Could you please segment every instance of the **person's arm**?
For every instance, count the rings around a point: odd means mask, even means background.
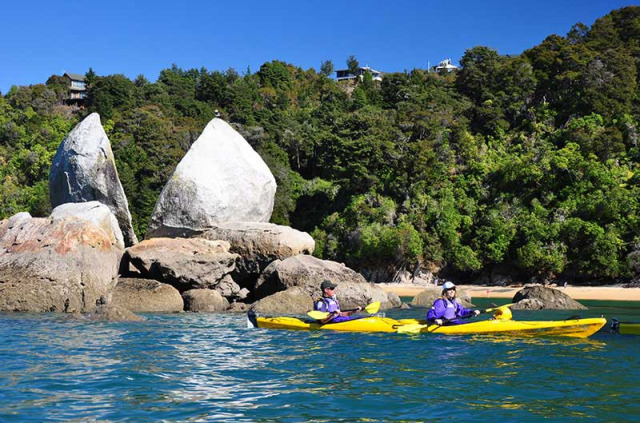
[[[324,324],[329,323],[334,319],[337,317],[342,315],[343,314],[339,311],[335,311],[331,313],[325,318],[320,320],[320,323]]]
[[[433,305],[427,314],[427,321],[430,323],[435,323],[441,325],[443,322],[441,318],[445,314],[446,307],[444,303],[440,298],[434,301]]]
[[[328,304],[321,300],[319,300],[314,303],[314,310],[325,312],[329,313],[329,314],[326,318],[322,319],[319,319],[320,323],[325,324],[330,322],[335,318],[339,316],[344,315],[343,314],[339,309],[333,312],[329,312],[329,308]]]
[[[457,310],[456,311],[456,315],[459,317],[464,318],[469,317],[473,315],[479,315],[480,311],[479,310],[467,309],[461,305],[461,304],[456,301]]]

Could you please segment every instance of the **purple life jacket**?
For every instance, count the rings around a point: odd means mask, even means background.
[[[340,310],[339,304],[337,300],[332,298],[322,297],[314,303],[314,310],[331,313]],[[337,323],[357,319],[362,317],[360,316],[337,316],[327,323]]]
[[[432,323],[437,319],[443,319],[449,324],[459,324],[464,323],[457,317],[463,317],[473,312],[467,310],[456,301],[452,301],[443,298],[439,298],[434,301],[433,305],[427,314],[427,321]]]
[[[441,318],[443,318],[450,321],[456,319],[457,306],[455,302],[447,299],[443,299],[442,301],[444,302],[446,308],[444,313]]]
[[[335,299],[326,297],[322,297],[314,303],[314,310],[331,313],[340,310],[339,302]]]

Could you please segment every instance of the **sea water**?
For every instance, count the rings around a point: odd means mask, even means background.
[[[542,338],[520,338],[504,336],[450,336],[431,334],[349,333],[248,329],[243,314],[147,314],[144,322],[111,323],[70,320],[66,315],[0,314],[0,422],[94,421],[107,422],[306,422],[388,422],[446,420],[454,421],[547,422],[576,420],[612,422],[640,420],[640,337],[611,334],[606,327],[588,339]],[[640,321],[640,303],[585,302],[591,309],[580,312],[581,317],[601,316]],[[575,311],[514,311],[514,318],[524,320],[565,319]],[[386,311],[389,318],[423,317],[425,309]]]

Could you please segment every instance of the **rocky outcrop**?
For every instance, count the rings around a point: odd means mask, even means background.
[[[545,308],[545,307],[541,300],[536,298],[526,298],[528,299],[523,299],[517,302],[518,303],[510,308],[516,309],[523,310],[540,310]]]
[[[124,250],[125,246],[122,233],[118,223],[115,217],[109,208],[105,205],[96,201],[81,203],[66,203],[56,207],[52,212],[50,217],[54,220],[58,220],[70,217],[74,217],[88,221],[104,231],[111,241],[113,245],[120,249]]]
[[[245,313],[249,310],[249,306],[245,303],[239,302],[232,302],[226,310],[226,312],[233,313]]]
[[[268,264],[276,260],[282,260],[300,254],[312,254],[315,246],[315,241],[308,233],[299,231],[287,226],[283,226],[264,222],[225,222],[200,231],[188,231],[166,228],[155,232],[156,236],[159,232],[168,237],[194,237],[212,240],[223,240],[229,242],[230,246],[229,251],[239,255],[232,277],[240,286],[253,288],[258,277]]]
[[[131,311],[120,306],[114,305],[99,305],[94,309],[86,313],[74,313],[73,317],[79,320],[86,320],[100,322],[100,321],[115,322],[135,322],[144,321],[145,319],[135,314]]]
[[[212,241],[196,238],[190,239],[154,238],[149,240],[145,240],[126,250],[124,260],[128,261],[146,278],[153,279],[170,284],[182,292],[192,289],[215,289],[228,298],[241,295],[241,288],[235,284],[229,275],[234,269],[238,255],[229,253],[229,243],[224,241]]]
[[[53,207],[66,203],[79,203],[91,201],[98,201],[108,206],[115,216],[122,231],[126,245],[132,245],[136,243],[137,239],[132,227],[131,218],[126,197],[119,178],[109,140],[100,122],[100,117],[96,112],[86,118],[73,129],[62,142],[57,151],[52,163],[49,178],[50,201]]]
[[[377,301],[381,303],[380,309],[383,310],[399,307],[401,305],[401,301],[397,295],[392,293],[387,293],[380,287],[373,283],[365,282],[354,282],[346,281],[338,283],[337,295],[342,309],[352,309],[359,306],[363,307],[373,302]],[[316,291],[312,299],[316,299],[320,297],[319,287],[316,287]]]
[[[182,294],[184,301],[184,310],[191,312],[221,312],[226,310],[229,306],[229,302],[217,291],[208,289],[193,289],[187,291]]]
[[[20,212],[8,218],[8,225],[7,227],[11,228],[25,221],[32,219],[32,216],[27,212]]]
[[[424,307],[429,308],[433,305],[434,301],[442,296],[442,291],[440,287],[430,287],[417,294],[412,300],[410,304],[413,307]],[[470,308],[474,307],[471,301],[471,297],[465,292],[461,290],[457,290],[456,297],[459,303],[466,308]]]
[[[242,136],[223,120],[215,118],[210,122],[178,165],[174,173],[163,189],[154,209],[146,238],[162,236],[171,231],[180,230],[187,234],[193,231],[200,231],[224,222],[269,222],[275,200],[276,182],[268,167]]]
[[[511,309],[564,309],[568,310],[583,309],[588,308],[574,300],[566,294],[556,289],[539,285],[526,286],[514,295],[512,302],[516,303]]]
[[[304,287],[311,296],[318,295],[319,286],[324,279],[329,279],[335,283],[352,282],[367,283],[363,276],[343,264],[332,261],[323,260],[307,255],[298,255],[282,260],[276,260],[269,265],[260,276],[253,294],[259,299],[287,289],[294,286]]]
[[[226,275],[216,284],[214,289],[220,293],[224,297],[231,300],[244,300],[249,295],[250,291],[246,288],[242,288],[236,283],[231,275]]]
[[[293,287],[283,291],[279,292],[264,298],[253,304],[251,308],[256,312],[260,314],[267,315],[292,314],[303,314],[313,309],[313,300],[307,291],[301,287]]]
[[[113,291],[110,304],[116,306],[135,312],[150,313],[158,312],[161,313],[182,312],[184,308],[184,301],[178,290],[171,286],[154,280],[129,278],[119,278],[118,282]]]
[[[400,306],[400,301],[397,295],[390,296],[380,287],[366,281],[363,276],[342,264],[332,261],[322,260],[306,255],[298,255],[281,261],[277,260],[270,264],[260,277],[257,288],[253,293],[257,300],[294,287],[299,287],[305,290],[312,299],[318,298],[321,294],[319,289],[321,282],[325,279],[329,279],[338,285],[338,295],[342,308],[346,309],[366,305],[374,301],[380,301],[382,310]]]
[[[75,218],[29,218],[24,214],[20,214],[0,222],[0,311],[40,312],[59,311],[57,312],[88,311],[95,308],[97,300],[109,293],[115,284],[121,251],[113,246],[111,241],[104,231],[87,221]]]
[[[232,277],[240,283],[252,280],[254,284],[260,273],[272,262],[276,260],[281,260],[301,254],[312,254],[315,246],[315,241],[308,233],[299,231],[290,227],[261,222],[227,222],[205,230],[199,237],[211,240],[223,240],[230,243],[230,252],[237,253],[240,257]]]
[[[315,246],[315,240],[307,233],[296,230],[291,227],[259,222],[227,222],[208,229],[202,234],[203,238],[213,240],[224,240],[230,242],[230,252],[239,254],[244,267],[250,271],[252,266],[258,268],[252,271],[258,273],[274,260],[283,260],[290,257],[302,254],[312,254]]]

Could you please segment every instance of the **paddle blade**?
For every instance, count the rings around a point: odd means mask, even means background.
[[[493,316],[494,319],[503,320],[511,320],[512,318],[512,313],[509,307],[500,307],[494,311]]]
[[[246,326],[248,329],[257,328],[257,325],[254,325],[252,321],[248,318],[246,320]]]
[[[482,311],[482,313],[486,313],[501,309],[510,307],[516,304],[514,303],[509,303],[511,304],[506,304],[496,307],[486,309]]]
[[[321,320],[327,318],[329,315],[330,314],[326,312],[316,311],[315,310],[307,313],[307,315],[313,319],[317,320]]]
[[[421,329],[428,327],[428,325],[416,324],[409,324],[398,327],[397,332],[398,333],[400,333],[417,334],[421,332]]]
[[[377,313],[379,310],[380,306],[380,302],[378,301],[374,302],[373,302],[366,306],[364,310],[368,313],[371,314]]]
[[[258,328],[257,317],[255,311],[251,308],[247,314],[247,328]]]

